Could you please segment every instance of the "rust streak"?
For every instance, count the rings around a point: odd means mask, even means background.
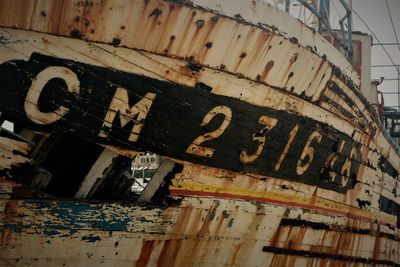
[[[141,253],[137,262],[136,266],[139,267],[143,267],[147,266],[148,263],[154,247],[154,240],[144,240],[144,243],[142,247]]]
[[[178,253],[182,244],[182,240],[165,240],[161,251],[158,259],[157,266],[173,266],[176,261]]]
[[[267,77],[269,72],[272,68],[274,66],[274,62],[275,61],[271,60],[265,65],[264,70],[261,76],[261,80],[263,80],[264,81]]]

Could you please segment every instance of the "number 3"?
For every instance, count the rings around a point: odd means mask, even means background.
[[[213,118],[218,114],[224,114],[224,119],[222,123],[219,128],[214,131],[202,135],[197,137],[189,146],[186,150],[186,153],[202,157],[212,157],[214,153],[215,149],[206,147],[200,146],[203,142],[215,139],[222,135],[226,128],[227,128],[231,121],[232,116],[232,112],[230,108],[225,106],[217,106],[212,109],[204,118],[201,124],[200,123],[201,127],[208,125]]]
[[[253,141],[257,141],[259,143],[258,147],[256,151],[253,155],[249,155],[246,151],[242,151],[240,155],[240,160],[241,162],[246,164],[250,163],[254,161],[259,157],[263,150],[265,145],[265,133],[269,131],[277,125],[278,119],[267,116],[261,116],[259,119],[259,123],[265,127],[257,133],[253,135]]]

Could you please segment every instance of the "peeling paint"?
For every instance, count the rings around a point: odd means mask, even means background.
[[[81,240],[89,243],[92,243],[100,241],[102,239],[98,236],[84,236],[80,239],[83,239]]]
[[[51,134],[55,130],[73,130],[75,135],[105,145],[119,153],[132,156],[139,150],[152,150],[180,163],[166,178],[150,204],[100,201],[10,199],[9,191],[1,207],[2,221],[0,263],[5,259],[22,264],[78,264],[112,265],[118,260],[122,265],[229,266],[289,266],[362,264],[367,266],[376,264],[399,265],[399,203],[396,193],[400,165],[399,158],[382,132],[376,117],[358,89],[359,81],[351,66],[318,35],[294,19],[288,18],[283,26],[277,23],[286,15],[260,1],[251,1],[249,10],[232,3],[228,8],[219,1],[131,1],[123,8],[114,1],[65,1],[62,10],[49,0],[46,5],[16,0],[0,2],[1,45],[0,52],[3,98],[2,110],[7,109],[27,127]],[[36,125],[25,117],[24,102],[33,78],[44,68],[53,66],[69,69],[62,77],[78,77],[80,92],[67,92],[61,102],[52,103],[52,95],[47,95],[50,104],[67,107],[70,115],[61,116],[60,125]],[[15,170],[24,168],[18,164],[28,162],[31,144],[22,140],[2,140],[0,152]],[[121,126],[119,133],[110,121],[106,137],[98,139],[106,113],[117,108]],[[114,97],[117,88],[126,88],[126,97]],[[50,253],[60,246],[68,259]],[[18,15],[8,16],[9,6],[18,8]],[[1,160],[1,169],[9,173],[6,160]],[[147,116],[130,118],[131,112]],[[133,133],[138,138],[133,141],[126,138]],[[90,117],[92,124],[77,119]],[[188,153],[190,144],[198,153]],[[9,103],[21,103],[18,110]],[[47,113],[37,104],[38,113]],[[24,252],[16,257],[15,248]],[[120,104],[110,108],[112,100]]]

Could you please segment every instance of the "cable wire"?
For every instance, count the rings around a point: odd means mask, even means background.
[[[393,66],[399,73],[399,69],[397,65],[393,60],[385,48],[382,43],[372,30],[368,25],[356,11],[351,7],[352,11],[360,20],[367,28],[369,31],[378,42],[393,65]]]
[[[392,17],[389,6],[387,0],[385,0],[386,5],[389,15],[392,27],[395,37],[397,44],[398,50],[399,48],[399,54],[400,52],[400,46],[396,31],[394,25]]]
[[[334,8],[335,9],[337,14],[333,19],[333,25],[337,25],[335,23],[337,19],[339,22],[339,18],[341,13],[338,8],[335,4],[333,0],[331,3],[331,4]]]

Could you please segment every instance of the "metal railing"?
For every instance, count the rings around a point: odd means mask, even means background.
[[[330,12],[330,0],[319,0],[319,9],[307,0],[296,0],[308,9],[312,14],[318,18],[318,31],[321,32],[326,31],[330,33],[335,40],[341,45],[345,52],[345,56],[347,60],[351,62],[353,53],[352,34],[352,10],[350,6],[343,0],[338,0],[342,5],[346,11],[346,14],[340,19],[339,23],[340,25],[341,39],[337,37],[329,22]],[[288,12],[290,11],[290,5],[292,0],[285,0],[285,11]],[[347,29],[346,31],[344,25],[347,21]],[[347,38],[345,37],[347,33]]]
[[[390,107],[396,107],[399,112],[400,110],[400,73],[399,69],[400,65],[386,64],[382,64],[380,65],[372,65],[371,68],[395,68],[397,73],[397,77],[384,78],[383,81],[397,81],[397,92],[394,91],[390,92],[382,92],[382,94],[387,95],[393,95],[397,94],[397,106],[387,106]]]

